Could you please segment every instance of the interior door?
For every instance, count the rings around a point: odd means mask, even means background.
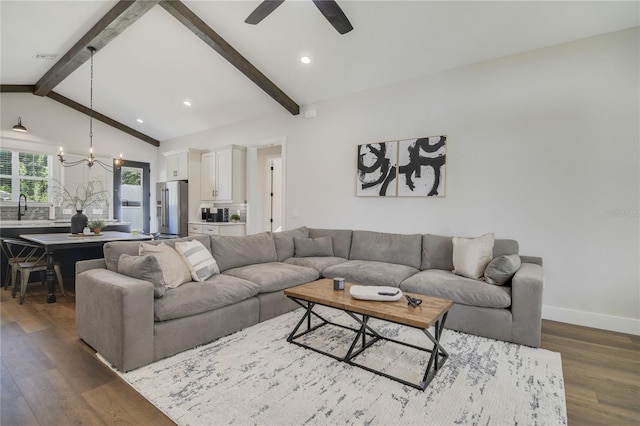
[[[136,162],[127,160],[123,166],[119,169],[114,170],[113,186],[114,198],[114,203],[113,212],[114,218],[121,222],[130,222],[132,231],[140,231],[146,233],[150,233],[150,168],[149,163]]]
[[[266,195],[267,199],[265,204],[267,208],[267,225],[266,229],[274,232],[278,232],[282,231],[282,157],[278,155],[271,156],[266,156],[266,178],[267,186]]]

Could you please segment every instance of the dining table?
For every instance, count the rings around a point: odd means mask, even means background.
[[[56,303],[55,288],[54,254],[62,250],[79,249],[90,247],[103,246],[105,243],[113,241],[142,241],[154,239],[152,235],[146,234],[115,231],[104,231],[98,234],[93,234],[43,233],[37,234],[23,234],[19,235],[22,239],[41,246],[45,251],[47,258],[46,280],[48,288],[47,303]]]

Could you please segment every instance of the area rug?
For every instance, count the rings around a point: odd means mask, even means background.
[[[295,425],[318,424],[441,425],[458,424],[493,425],[562,425],[567,423],[565,397],[560,354],[552,352],[446,330],[441,342],[451,356],[424,392],[287,342],[286,338],[302,315],[302,310],[296,310],[205,345],[120,375],[140,393],[179,425]],[[419,376],[424,369],[425,353],[389,342],[377,343],[357,358],[359,363],[387,370],[395,375]],[[325,325],[305,339],[307,343],[337,353],[343,350],[344,329]],[[373,321],[369,323],[383,335],[427,347],[427,339],[420,331],[394,324]],[[338,323],[353,324],[352,319],[334,309],[322,313]]]

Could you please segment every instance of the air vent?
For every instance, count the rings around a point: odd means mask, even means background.
[[[55,60],[57,58],[58,54],[57,54],[37,53],[33,55],[33,59],[51,60]]]

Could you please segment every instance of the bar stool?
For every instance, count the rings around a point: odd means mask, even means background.
[[[11,280],[12,290],[12,297],[15,298],[17,291],[17,277],[20,272],[20,304],[23,304],[30,275],[33,272],[41,272],[46,271],[47,267],[46,253],[41,247],[25,241],[17,240],[9,240],[5,239],[5,243],[11,253],[22,253],[24,248],[27,248],[28,257],[20,261],[16,261],[13,265]],[[59,287],[62,295],[65,296],[61,272],[60,263],[54,262],[54,270]]]

